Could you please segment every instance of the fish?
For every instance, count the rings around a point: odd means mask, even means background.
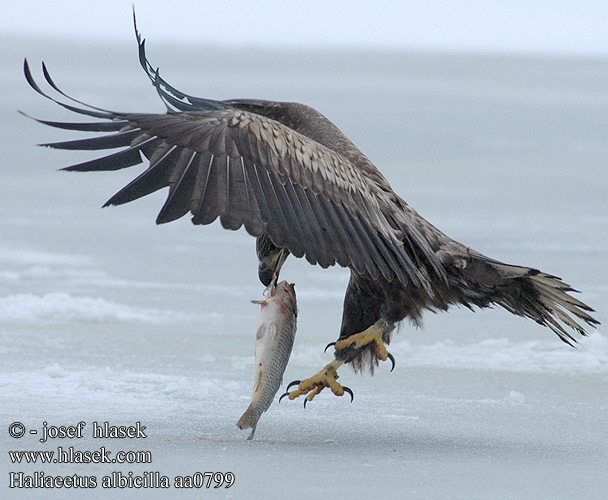
[[[294,342],[297,328],[297,307],[295,291],[295,285],[284,281],[276,284],[276,276],[265,291],[265,301],[253,300],[252,303],[261,304],[261,309],[256,337],[255,356],[255,381],[250,405],[237,423],[237,427],[242,430],[252,428],[251,433],[247,440],[253,439],[258,421],[263,413],[268,410],[282,382],[283,375],[290,357]]]

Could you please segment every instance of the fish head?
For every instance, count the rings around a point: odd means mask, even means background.
[[[295,311],[297,307],[296,303],[295,284],[290,284],[286,281],[282,281],[276,285],[273,296],[274,299],[280,302],[286,303],[290,303],[294,311]]]

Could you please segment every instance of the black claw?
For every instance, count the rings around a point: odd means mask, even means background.
[[[391,353],[387,353],[387,356],[390,360],[392,364],[392,366],[390,372],[392,372],[394,370],[395,366],[395,360],[392,354]]]
[[[301,383],[301,380],[296,380],[289,383],[286,390],[289,391],[291,387],[298,385]]]
[[[303,403],[304,410],[306,407],[306,405],[308,401],[308,399],[306,396]]]
[[[289,394],[290,388],[294,386],[295,385],[299,385],[301,381],[299,380],[295,380],[297,381],[292,381],[287,387],[286,392],[280,396],[279,400],[279,404],[285,396],[289,396]]]
[[[324,352],[325,353],[330,346],[333,346],[337,343],[335,342],[331,342],[325,347]]]
[[[345,386],[343,386],[343,390],[350,395],[351,399],[351,403],[352,403],[354,399],[354,395],[352,390],[349,388]]]

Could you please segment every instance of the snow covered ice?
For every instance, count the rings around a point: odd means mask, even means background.
[[[164,108],[138,66],[135,47],[35,43],[4,37],[0,44],[0,101],[3,181],[0,185],[0,432],[3,498],[65,498],[66,490],[9,490],[8,472],[92,475],[152,471],[171,477],[209,471],[234,472],[234,486],[215,490],[89,490],[86,498],[333,498],[604,498],[608,487],[608,306],[607,263],[608,61],[594,60],[367,53],[273,53],[184,48],[179,58],[159,43],[148,47],[150,57],[173,85],[192,94],[218,98],[255,97],[306,102],[327,115],[373,160],[403,198],[448,235],[502,261],[536,267],[557,275],[583,292],[580,299],[594,307],[603,325],[574,350],[564,344],[549,330],[500,310],[427,315],[423,331],[404,323],[389,349],[398,362],[394,372],[381,365],[372,378],[342,368],[339,381],[355,391],[354,402],[324,392],[303,410],[301,402],[275,402],[264,416],[251,443],[234,425],[250,397],[258,308],[248,301],[261,297],[253,239],[241,231],[229,234],[218,226],[193,227],[186,218],[164,226],[153,225],[165,192],[120,207],[100,210],[101,204],[136,175],[134,169],[104,174],[65,174],[55,169],[92,158],[89,153],[49,151],[34,144],[75,138],[73,133],[54,130],[17,115],[16,109],[53,121],[73,118],[29,89],[19,70],[26,55],[34,67],[44,58],[60,86],[85,102],[118,110],[162,112]],[[342,269],[323,270],[289,258],[280,276],[297,285],[300,327],[284,382],[309,376],[332,358],[322,348],[337,336],[348,273]],[[28,429],[40,429],[44,420],[53,425],[101,422],[129,426],[138,421],[147,427],[147,439],[134,442],[95,441],[88,433],[81,439],[38,443],[36,437],[10,438],[7,427],[18,420]],[[151,451],[152,464],[11,464],[6,450],[54,450],[59,446],[92,449],[100,447]]]

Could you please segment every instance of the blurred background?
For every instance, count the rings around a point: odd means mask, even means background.
[[[133,3],[142,24],[158,42],[193,42],[225,46],[258,46],[320,48],[370,48],[555,54],[602,55],[608,50],[608,35],[605,29],[605,22],[608,16],[608,4],[600,0],[583,0],[577,3],[545,0],[515,0],[507,2],[472,0],[430,0],[425,2],[380,0],[372,4],[363,0],[338,0],[330,2],[312,0],[305,2],[271,0],[256,2],[226,0],[219,2],[188,0],[169,3],[161,0],[82,2],[63,0],[52,2],[25,0],[6,8],[0,21],[0,32],[32,36],[59,37],[64,39],[125,41],[129,39],[128,20]]]

